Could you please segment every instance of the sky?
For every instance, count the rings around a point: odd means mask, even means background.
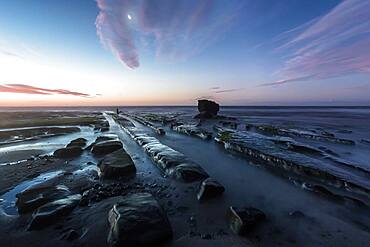
[[[278,0],[135,0],[35,0],[31,1],[17,0],[0,0],[0,102],[0,106],[85,106],[166,105],[195,105],[198,99],[212,99],[223,105],[370,105],[370,0]]]

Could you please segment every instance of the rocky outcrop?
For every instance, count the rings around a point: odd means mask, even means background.
[[[123,197],[122,200],[113,206],[109,213],[108,220],[110,225],[110,229],[108,237],[108,242],[110,246],[153,246],[171,238],[172,236],[172,230],[170,224],[166,215],[158,203],[150,193],[136,193]]]
[[[194,136],[200,138],[204,140],[208,140],[212,138],[212,133],[197,127],[198,126],[192,125],[186,125],[182,124],[180,125],[173,125],[172,128],[174,131],[191,136]]]
[[[124,130],[140,145],[151,158],[156,166],[162,171],[165,176],[169,176],[187,182],[191,182],[197,180],[204,179],[210,176],[197,164],[189,159],[181,153],[163,144],[157,139],[144,133],[141,133],[138,129],[134,127],[121,125]]]
[[[154,130],[157,134],[161,135],[165,135],[165,130],[163,128],[155,126],[155,125],[150,122],[139,116],[133,115],[128,115],[132,118],[138,122]]]
[[[230,228],[235,234],[242,235],[246,234],[253,230],[256,226],[266,218],[265,214],[260,210],[258,209],[249,207],[245,208],[230,207],[227,212],[227,217],[228,223]]]
[[[281,128],[270,125],[253,125],[257,130],[274,135],[277,135],[293,137],[298,137],[315,140],[321,141],[325,141],[329,142],[342,144],[349,145],[355,145],[355,142],[353,140],[338,138],[333,134],[322,130],[321,134],[315,133],[316,132],[306,130],[288,129]],[[250,129],[252,125],[250,125],[246,126]]]
[[[218,134],[215,140],[223,145],[226,150],[238,153],[248,157],[253,160],[257,160],[267,167],[274,169],[279,169],[284,171],[284,176],[289,172],[303,177],[307,177],[334,187],[354,191],[361,191],[367,195],[369,195],[370,184],[366,178],[359,179],[360,174],[349,173],[343,168],[336,166],[331,166],[325,161],[315,158],[311,155],[306,154],[320,152],[321,150],[299,143],[288,137],[271,137],[248,131],[236,131],[228,129],[229,130],[221,130]],[[364,178],[369,175],[363,174]]]
[[[63,148],[57,150],[53,153],[54,157],[62,159],[68,159],[75,158],[81,155],[83,151],[83,149],[79,146],[71,146]]]
[[[208,178],[201,182],[201,184],[197,195],[197,199],[200,200],[202,200],[214,197],[220,196],[225,190],[225,188],[216,180],[212,178]]]
[[[28,230],[34,230],[41,229],[54,223],[62,217],[69,214],[78,204],[82,195],[76,194],[51,202],[50,202],[40,207],[33,213],[32,218]]]
[[[115,151],[123,148],[123,146],[121,142],[117,140],[107,140],[109,141],[104,141],[96,143],[92,146],[91,151],[94,155],[105,155],[111,153]]]
[[[119,150],[107,155],[103,158],[98,165],[100,169],[102,176],[106,178],[116,178],[130,175],[135,174],[136,170],[135,164],[133,162],[131,158],[124,149],[119,149]]]
[[[207,118],[212,118],[216,117],[220,108],[219,104],[216,103],[216,102],[208,100],[198,100],[198,108],[199,114],[197,114],[194,118],[206,119]]]

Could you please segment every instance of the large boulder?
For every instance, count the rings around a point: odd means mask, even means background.
[[[121,149],[118,150],[105,156],[104,159],[99,162],[98,166],[104,178],[115,178],[130,175],[135,174],[136,170],[136,169],[135,165],[130,156],[130,155],[127,154],[125,150]]]
[[[57,200],[46,204],[37,209],[33,214],[28,230],[34,230],[41,229],[54,223],[62,217],[69,214],[78,204],[81,198],[81,194],[75,194],[62,199]]]
[[[107,141],[99,142],[94,145],[93,144],[92,150],[91,150],[93,154],[98,155],[105,155],[111,153],[115,151],[123,148],[123,146],[121,142],[117,140],[109,140]]]
[[[57,158],[64,159],[68,159],[75,158],[81,155],[83,151],[83,150],[81,147],[77,146],[70,146],[68,147],[62,148],[55,151],[53,155]]]
[[[110,246],[154,246],[159,243],[172,237],[172,230],[170,224],[166,215],[158,203],[150,193],[137,193],[126,196],[119,202],[113,206],[109,213],[108,219],[110,226],[110,231],[108,237],[108,242]]]
[[[199,114],[196,115],[195,118],[212,118],[216,116],[217,116],[220,106],[216,102],[208,100],[198,100],[198,108]]]
[[[242,208],[230,207],[227,213],[227,217],[230,229],[236,234],[241,235],[243,235],[249,233],[255,226],[266,218],[265,214],[262,211],[255,208]]]
[[[225,190],[225,188],[216,180],[212,178],[206,178],[201,184],[198,192],[197,197],[198,200],[202,200],[208,198],[216,197],[222,194]]]

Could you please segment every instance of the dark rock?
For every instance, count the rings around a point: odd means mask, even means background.
[[[69,214],[78,204],[81,198],[81,195],[75,194],[62,199],[47,203],[39,208],[33,213],[32,218],[28,230],[34,230],[41,229],[54,223],[62,217]]]
[[[207,100],[198,100],[198,108],[199,114],[194,117],[197,118],[211,118],[216,117],[220,107],[219,106],[216,102]]]
[[[299,211],[296,210],[296,211],[289,212],[289,216],[292,218],[296,219],[301,218],[303,218],[305,215],[303,212]]]
[[[255,208],[242,208],[230,207],[227,213],[227,217],[230,229],[236,234],[241,235],[247,234],[255,228],[255,226],[266,218],[265,214],[261,211]]]
[[[53,155],[57,158],[64,159],[75,158],[81,155],[83,151],[83,150],[81,147],[77,146],[69,146],[71,147],[62,148],[55,151]]]
[[[153,246],[172,237],[172,230],[170,224],[166,215],[152,195],[148,193],[138,193],[126,196],[110,210],[108,220],[110,224],[110,231],[108,237],[108,243],[112,246]]]
[[[212,178],[206,178],[201,184],[197,195],[197,199],[200,200],[204,199],[209,198],[215,197],[221,195],[225,190],[225,189],[219,182]]]
[[[112,140],[107,140],[109,141],[105,141],[97,143],[94,146],[93,144],[92,150],[91,150],[93,154],[98,155],[105,155],[113,152],[117,150],[122,149],[123,146],[121,142],[120,141]]]
[[[201,237],[202,239],[211,240],[212,239],[212,235],[208,233],[206,234],[202,234]]]
[[[59,186],[50,186],[38,186],[32,187],[21,192],[16,195],[17,200],[16,201],[16,205],[20,214],[28,213],[33,211],[39,207],[47,203],[64,197],[70,193],[69,190]]]
[[[80,147],[82,148],[86,146],[87,140],[84,138],[78,138],[76,139],[71,141],[67,146],[68,147]]]
[[[78,232],[73,229],[71,229],[68,231],[64,234],[63,233],[62,239],[69,241],[72,241],[78,239],[80,236]]]
[[[168,174],[173,177],[177,179],[181,179],[186,182],[191,182],[203,179],[210,177],[209,176],[199,165],[190,163],[185,163],[177,166],[172,169],[170,169]]]
[[[106,178],[113,178],[130,175],[134,174],[136,172],[136,168],[130,156],[123,149],[119,149],[119,150],[105,156],[103,160],[102,159],[98,165],[102,173],[102,175]]]

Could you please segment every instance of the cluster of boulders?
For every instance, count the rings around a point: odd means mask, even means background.
[[[83,191],[91,187],[95,182],[95,177],[90,174],[77,174],[60,172],[54,176],[40,183],[32,186],[16,194],[16,205],[19,214],[25,214],[32,213],[32,218],[29,225],[28,230],[35,230],[43,228],[55,223],[58,220],[64,216],[69,214],[78,204],[81,198],[81,195]]]

